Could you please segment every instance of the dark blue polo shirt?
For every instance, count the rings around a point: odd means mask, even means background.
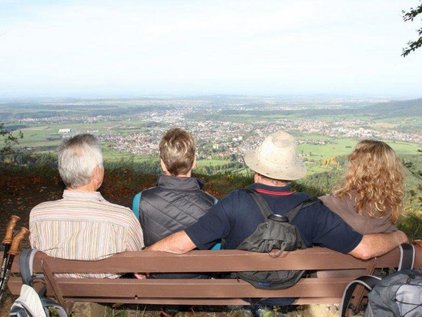
[[[264,222],[264,218],[252,197],[245,190],[235,190],[215,205],[195,223],[186,229],[187,234],[199,249],[208,249],[218,240],[223,239],[225,249],[236,249],[241,242],[255,231],[258,224]],[[346,254],[353,250],[361,241],[362,235],[356,232],[336,214],[332,212],[321,203],[318,202],[301,210],[292,222],[299,230],[303,239],[307,246],[323,246]],[[300,203],[309,198],[306,194],[290,192],[290,186],[282,187],[276,187],[255,183],[249,187],[255,190],[261,194],[267,202],[274,213],[284,214]]]

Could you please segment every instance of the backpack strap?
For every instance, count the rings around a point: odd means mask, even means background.
[[[224,247],[222,245],[221,238],[219,241],[212,246],[211,250],[216,251],[220,250]],[[205,192],[207,194],[213,198],[213,201],[214,205],[218,203],[220,201],[217,198]]]
[[[132,210],[138,220],[140,220],[140,214],[139,207],[142,194],[142,192],[139,192],[134,196],[132,204]]]
[[[360,284],[370,291],[378,284],[381,278],[373,276],[361,276],[348,284],[345,289],[342,300],[340,312],[341,312],[340,317],[344,317],[347,309],[349,308],[349,303],[352,297],[353,292],[356,286]],[[398,268],[398,271],[406,269],[413,269],[415,257],[415,249],[413,245],[408,243],[403,243],[405,244],[400,245],[400,260]]]
[[[34,257],[38,250],[36,249],[23,249],[21,252],[20,256],[19,261],[21,276],[23,284],[27,285],[32,286],[32,282],[33,278],[32,279],[33,271],[33,263]]]
[[[365,275],[365,276],[358,277],[358,278],[350,282],[346,287],[344,291],[341,303],[340,310],[340,317],[346,317],[346,313],[348,308],[350,308],[355,309],[349,306],[350,301],[352,298],[353,293],[357,285],[362,285],[369,291],[371,291],[376,284],[381,280],[381,278],[374,276],[369,275]]]
[[[399,272],[400,270],[409,269],[413,269],[414,265],[415,257],[415,250],[414,245],[407,243],[403,243],[405,244],[400,245],[400,262],[398,268]]]
[[[266,219],[272,215],[273,213],[268,204],[262,196],[255,191],[252,190],[248,188],[245,189],[245,190],[254,200],[258,206],[261,212],[264,217],[264,219]]]
[[[270,208],[268,204],[262,196],[255,191],[248,188],[245,189],[245,190],[255,201],[259,207],[265,219],[266,219],[273,214],[274,214]],[[319,201],[317,198],[311,198],[302,202],[295,207],[288,211],[284,216],[287,217],[288,221],[290,222],[294,219],[301,209],[309,206]]]
[[[292,209],[287,213],[284,215],[288,218],[289,222],[293,222],[291,221],[296,217],[300,210],[314,204],[318,202],[320,200],[317,198],[309,198],[298,205]]]

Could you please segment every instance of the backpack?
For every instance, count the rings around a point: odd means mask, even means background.
[[[408,244],[404,244],[400,246],[401,254],[401,258],[398,270],[382,279],[374,276],[362,276],[350,283],[346,288],[343,297],[341,308],[341,317],[345,316],[356,285],[361,284],[369,291],[368,296],[368,303],[364,317],[418,317],[422,316],[422,273],[413,269],[415,254],[414,246]]]
[[[140,216],[139,207],[142,194],[142,192],[138,192],[134,197],[132,203],[132,210],[138,220],[140,219]]]
[[[280,256],[283,251],[292,251],[298,249],[304,249],[306,246],[296,226],[290,223],[295,217],[301,209],[316,203],[318,199],[309,199],[301,203],[283,215],[273,213],[264,198],[254,191],[246,188],[246,192],[251,195],[254,200],[259,207],[262,214],[266,220],[257,226],[256,230],[239,245],[236,249],[265,253],[269,253],[274,257]],[[305,270],[284,270],[280,271],[254,271],[238,272],[233,274],[234,278],[240,278],[248,282],[257,288],[268,289],[282,289],[290,287],[297,283],[304,274]],[[278,249],[274,254],[273,249]]]
[[[65,309],[53,300],[44,296],[46,289],[43,287],[38,293],[32,286],[33,279],[32,274],[32,266],[34,257],[37,250],[35,249],[25,249],[21,251],[20,260],[20,270],[23,284],[21,290],[20,295],[14,302],[11,307],[10,313],[9,317],[68,317]]]

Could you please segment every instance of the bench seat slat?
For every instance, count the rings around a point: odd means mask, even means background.
[[[274,290],[258,289],[246,282],[240,280],[230,279],[216,279],[210,280],[202,279],[152,280],[120,279],[116,280],[108,279],[65,279],[59,278],[55,281],[65,295],[65,297],[107,297],[111,292],[115,298],[152,298],[156,297],[165,298],[237,298],[260,297],[307,297],[311,298],[332,297],[341,297],[344,288],[350,280],[350,278],[305,278],[301,280],[295,285],[287,289],[279,290]],[[9,288],[12,290],[18,290],[21,284],[19,278],[15,277],[9,281]]]
[[[227,306],[246,306],[251,304],[244,300],[236,298],[231,298],[219,299],[214,298],[194,299],[172,298],[142,298],[138,299],[128,298],[99,298],[95,297],[91,298],[87,297],[82,299],[75,297],[68,297],[67,299],[73,302],[79,302],[77,301],[88,302],[104,303],[129,304],[137,304],[160,305],[198,305]],[[339,301],[330,301],[330,303],[334,303]]]
[[[140,298],[145,299],[157,297],[162,298],[220,298],[276,297],[305,297],[314,298],[333,297],[340,298],[345,287],[351,278],[336,278],[332,279],[328,278],[307,278],[301,280],[299,283],[288,289],[280,290],[266,290],[254,288],[247,282],[229,279],[207,280],[133,280],[120,279],[118,280],[74,279],[57,279],[57,284],[65,295],[65,298],[87,298],[91,297],[102,298],[107,298],[112,293],[114,298],[125,298],[129,299]],[[14,293],[19,292],[21,283],[19,278],[15,277],[9,281],[9,289]]]
[[[244,300],[236,298],[215,299],[211,298],[207,299],[192,299],[170,298],[155,298],[140,299],[118,298],[90,298],[88,297],[81,300],[86,302],[107,303],[132,304],[168,305],[210,305],[217,306],[221,305],[228,306],[247,306],[251,304]],[[296,305],[321,304],[336,304],[341,301],[341,297],[331,298],[328,297],[324,298],[306,298],[302,297],[297,299],[294,303]],[[69,297],[67,299],[73,302],[77,302],[81,298],[75,298]]]
[[[104,303],[129,304],[167,305],[201,305],[224,306],[247,306],[251,303],[238,298],[227,298],[221,299],[217,298],[213,299],[199,298],[201,299],[165,298],[141,298],[137,299],[125,298],[112,298],[108,299],[94,297],[94,298],[86,297],[82,300],[87,302]],[[328,297],[320,298],[312,298],[300,297],[294,303],[294,305],[326,304],[336,304],[340,303],[341,299],[340,297],[332,298]],[[67,299],[73,302],[81,301],[81,298],[69,297]]]

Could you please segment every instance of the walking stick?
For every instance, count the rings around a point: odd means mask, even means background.
[[[6,269],[5,274],[2,280],[1,279],[0,292],[0,304],[1,302],[4,294],[11,270],[11,269],[15,255],[19,254],[19,247],[20,243],[29,232],[30,231],[26,228],[22,227],[18,233],[13,239],[11,244],[8,253],[6,261]]]
[[[16,224],[20,219],[20,217],[13,214],[10,218],[7,226],[5,235],[3,240],[2,243],[4,247],[3,256],[0,274],[0,282],[4,277],[4,276],[6,269],[6,265],[7,255],[10,248],[10,245],[12,241],[13,237],[13,231]]]

